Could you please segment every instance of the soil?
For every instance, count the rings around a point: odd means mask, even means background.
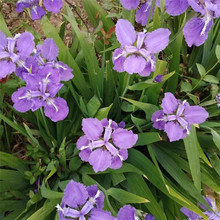
[[[39,20],[32,20],[26,10],[21,13],[17,13],[15,7],[16,9],[16,2],[15,0],[11,1],[7,0],[0,0],[0,11],[3,15],[5,19],[6,24],[13,36],[18,33],[25,31],[24,23],[26,26],[26,24],[30,26],[34,31],[41,34],[43,40],[44,38],[45,40],[45,36],[42,30],[41,25],[41,21]],[[73,9],[73,12],[78,19],[82,19],[84,24],[91,30],[92,28],[89,22],[81,1],[82,0],[78,0],[77,2],[77,7],[81,10],[77,14]],[[54,26],[59,28],[62,24],[63,20],[62,15],[62,9],[59,13],[55,14],[51,13],[50,20],[50,21]],[[72,42],[72,35],[71,28],[69,23],[67,23],[66,26],[65,30],[64,42],[69,46]],[[71,0],[66,0],[68,1],[75,6],[76,6],[76,4]],[[79,18],[78,14],[82,15]],[[66,4],[65,0],[63,3]]]

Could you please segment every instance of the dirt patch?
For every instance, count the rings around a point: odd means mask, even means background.
[[[17,13],[16,10],[16,1],[11,2],[11,1],[6,0],[0,1],[0,10],[3,15],[5,19],[5,21],[12,35],[14,35],[18,33],[21,33],[26,30],[28,26],[36,32],[41,34],[43,40],[45,36],[42,30],[41,25],[41,21],[39,20],[34,20],[36,21],[31,20],[30,16],[28,12],[28,9],[23,11],[22,13]],[[92,28],[90,22],[89,24],[88,18],[83,7],[82,1],[81,0],[77,1],[77,4],[74,3],[74,1],[68,0],[70,7],[71,7],[76,18],[80,20],[88,27],[91,32]],[[54,26],[54,27],[58,28],[62,25],[63,21],[62,13],[62,9],[59,13],[55,14],[51,13],[50,20],[50,21]],[[72,34],[70,24],[66,24],[64,39],[64,42],[69,46],[72,42]],[[65,6],[67,4],[64,0],[63,2]]]

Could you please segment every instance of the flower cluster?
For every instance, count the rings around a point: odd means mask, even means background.
[[[52,39],[46,39],[42,45],[37,45],[35,49],[34,37],[30,32],[25,32],[12,38],[7,38],[0,30],[0,63],[1,67],[0,72],[0,78],[3,78],[14,72],[19,77],[26,82],[26,86],[18,89],[12,96],[12,100],[14,103],[14,107],[17,111],[24,112],[30,110],[34,111],[44,106],[45,115],[55,122],[64,119],[67,115],[69,110],[66,101],[61,98],[55,97],[63,85],[60,81],[67,81],[73,77],[72,69],[62,62],[57,61],[58,52],[58,48]]]
[[[162,101],[162,106],[163,110],[159,110],[155,112],[152,116],[151,120],[153,121],[153,127],[160,130],[164,130],[167,134],[171,142],[174,141],[180,140],[185,138],[188,133],[189,135],[190,129],[192,124],[199,124],[204,122],[209,116],[208,112],[203,108],[199,106],[190,106],[188,102],[186,101],[177,100],[173,94],[168,92],[169,93],[165,93],[165,97]]]
[[[182,213],[190,219],[188,220],[202,220],[203,218],[199,215],[190,210],[185,207],[182,207],[181,210]],[[204,205],[200,204],[198,205],[204,210],[203,214],[207,216],[209,220],[219,220],[220,218],[220,212],[215,213],[211,211],[208,211],[208,210]],[[212,202],[211,198],[205,197],[204,198],[210,207],[211,208],[213,209],[214,208]]]
[[[183,32],[185,39],[189,47],[193,45],[198,46],[202,45],[208,37],[208,34],[213,24],[213,19],[220,17],[220,5],[219,1],[213,0],[166,0],[166,12],[170,15],[175,16],[179,15],[183,13],[187,10],[189,4],[195,12],[199,13],[201,17],[194,17],[189,20],[184,27]],[[141,24],[144,27],[147,23],[148,19],[152,2],[152,0],[146,0],[144,4],[141,5],[136,14],[136,22]],[[125,0],[121,0],[121,4],[128,10],[135,9],[137,8],[140,2],[139,0],[131,0],[127,1]],[[156,4],[159,8],[159,1],[156,1]],[[154,13],[154,6],[152,11]]]
[[[60,220],[70,219],[74,219],[85,220],[85,219],[92,220],[123,220],[127,219],[132,220],[139,220],[138,216],[136,212],[136,209],[128,205],[124,206],[120,209],[118,213],[117,218],[113,217],[111,213],[103,210],[104,195],[103,192],[98,189],[97,185],[94,185],[86,187],[81,183],[76,182],[71,180],[67,185],[64,191],[64,196],[62,199],[61,205],[57,205],[58,212]],[[145,220],[156,220],[151,214],[146,215],[145,213]]]
[[[37,20],[39,19],[46,14],[45,10],[40,6],[39,1],[40,0],[18,0],[16,4],[16,10],[18,13],[23,12],[24,9],[26,8],[30,8],[31,19],[33,20]],[[62,4],[62,0],[43,0],[44,7],[45,7],[47,11],[54,13],[58,13],[62,7],[63,3]]]
[[[82,124],[82,129],[85,134],[78,139],[77,144],[77,148],[81,151],[79,155],[82,160],[88,162],[92,165],[95,172],[102,171],[106,170],[108,168],[117,169],[122,166],[122,161],[127,159],[128,155],[128,149],[134,146],[137,141],[138,136],[131,131],[124,129],[125,124],[122,122],[118,124],[112,120],[107,120],[106,118],[100,121],[95,118],[90,118],[86,119],[83,119]]]
[[[130,74],[137,73],[142,76],[149,76],[152,71],[155,71],[156,63],[156,59],[154,53],[157,53],[165,49],[169,42],[169,36],[171,32],[167,29],[163,28],[160,28],[150,33],[140,32],[136,33],[131,23],[127,20],[119,19],[116,25],[116,34],[117,38],[121,45],[121,47],[115,50],[113,54],[113,58],[112,58],[114,66],[113,69],[119,72],[123,72],[125,71]]]

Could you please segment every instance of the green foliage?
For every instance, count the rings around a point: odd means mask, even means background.
[[[207,219],[198,205],[199,202],[208,207],[202,196],[206,194],[207,187],[212,190],[214,195],[220,192],[219,184],[220,180],[220,110],[216,105],[215,97],[219,92],[220,41],[219,28],[220,23],[217,19],[204,46],[187,48],[182,32],[183,27],[186,22],[187,14],[176,17],[170,17],[165,12],[165,0],[160,0],[161,8],[157,7],[152,19],[145,27],[148,32],[160,27],[169,28],[172,32],[169,46],[162,52],[157,55],[156,71],[147,78],[114,71],[112,60],[112,52],[120,46],[115,37],[114,28],[116,18],[127,18],[134,24],[135,11],[128,11],[119,7],[118,1],[103,0],[102,6],[95,0],[82,0],[86,15],[89,21],[89,29],[80,19],[68,5],[64,6],[61,28],[54,27],[50,21],[49,16],[44,16],[41,22],[42,31],[46,38],[53,38],[59,49],[59,60],[70,66],[73,70],[74,78],[65,84],[59,95],[67,100],[70,111],[68,117],[61,122],[53,123],[46,117],[41,109],[34,112],[20,113],[14,110],[8,97],[24,83],[15,76],[11,76],[4,84],[0,83],[0,196],[0,213],[3,220],[17,220],[58,219],[55,206],[60,203],[66,185],[71,179],[82,182],[86,185],[96,184],[105,193],[105,201],[104,208],[116,216],[119,209],[125,204],[129,204],[146,213],[150,213],[155,216],[157,220],[184,219],[184,215],[180,212],[180,208],[184,206]],[[82,135],[81,126],[81,119],[95,116],[100,120],[107,117],[119,122],[126,121],[126,128],[131,129],[138,135],[138,140],[134,148],[129,150],[129,157],[118,170],[108,169],[103,172],[95,173],[90,165],[81,161],[76,146],[77,139]],[[180,100],[188,99],[191,105],[195,104],[205,107],[210,117],[206,123],[192,126],[190,133],[185,139],[177,142],[169,142],[164,132],[156,130],[152,127],[151,117],[154,112],[160,109],[161,101],[167,91],[173,92]],[[64,42],[66,31],[65,24],[70,24],[70,31],[73,37],[69,48]],[[0,13],[0,29],[8,36],[12,36],[6,24],[3,14]],[[36,32],[28,22],[20,25],[34,34],[36,41],[42,40],[41,34]],[[160,74],[164,76],[160,83],[155,82],[155,77]]]

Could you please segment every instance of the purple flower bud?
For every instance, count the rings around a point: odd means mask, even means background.
[[[159,76],[158,74],[155,78],[155,81],[159,83],[160,82],[162,81],[163,77],[163,76],[159,74]]]

